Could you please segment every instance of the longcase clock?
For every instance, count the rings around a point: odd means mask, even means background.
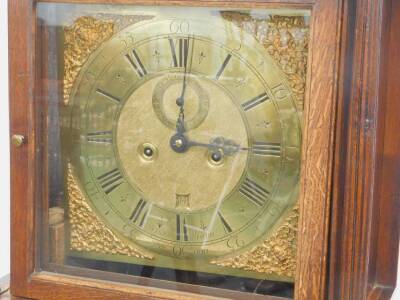
[[[325,299],[389,299],[394,286],[398,236],[396,217],[398,212],[399,128],[396,116],[399,110],[396,66],[400,65],[398,42],[399,5],[391,1],[337,1],[331,0],[299,1],[24,1],[9,1],[12,209],[12,293],[16,299]]]

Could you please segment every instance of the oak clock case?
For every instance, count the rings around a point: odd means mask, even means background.
[[[10,78],[11,190],[11,293],[15,299],[208,299],[212,298],[239,299],[389,299],[395,286],[398,240],[397,211],[399,146],[398,129],[398,50],[399,1],[273,0],[214,1],[86,0],[8,1]],[[273,119],[274,107],[279,111],[279,102],[267,77],[249,57],[261,57],[272,63],[271,70],[286,83],[299,117],[302,156],[299,199],[290,202],[271,227],[267,224],[244,243],[228,243],[197,256],[187,251],[196,239],[191,222],[195,214],[216,205],[212,197],[194,204],[195,185],[179,185],[196,173],[202,181],[208,166],[218,170],[231,167],[231,162],[247,155],[243,171],[254,172],[251,162],[254,142],[273,143],[266,134],[256,138],[251,115],[262,110],[267,121],[258,124],[272,130],[267,114]],[[172,31],[170,44],[150,30],[141,40],[119,35],[153,22],[171,20],[201,20],[210,31],[205,33]],[[146,189],[137,172],[127,174],[138,162],[152,166],[190,158],[198,165],[189,170],[179,167],[168,172],[160,169],[151,181],[154,188]],[[164,240],[150,234],[149,206],[175,212],[175,219],[166,219],[176,228]],[[224,223],[217,210],[216,219],[228,232],[214,230],[223,240],[240,231],[240,218],[249,217],[250,212],[221,213]],[[237,72],[262,75],[249,84],[262,81],[265,90],[253,94],[232,93],[228,83],[248,84]],[[248,178],[269,192],[266,202],[277,202],[272,184],[279,168]],[[237,180],[220,176],[221,182],[213,180],[216,189],[230,182],[229,191],[220,191],[222,206],[242,187],[246,176]],[[159,201],[159,185],[170,195],[174,191],[168,181],[161,181],[158,176],[176,173],[178,169],[188,175],[175,179],[176,188],[191,190]],[[215,62],[214,72],[194,73],[200,57],[192,56],[200,40],[209,45],[200,65],[211,59]],[[285,122],[293,118],[289,108],[286,115],[273,130],[280,139],[280,159],[286,158]],[[124,74],[107,75],[113,62],[125,56]],[[137,101],[147,107],[139,118],[124,118]],[[126,236],[117,225],[121,215],[128,219],[135,233]],[[118,196],[121,189],[131,187],[135,195],[125,200]],[[133,135],[119,135],[123,126],[147,141],[137,141]],[[267,100],[247,110],[241,105],[254,99]],[[167,248],[173,244],[185,247],[173,257]],[[123,155],[124,139],[137,148]],[[216,105],[236,113],[214,115]],[[239,57],[240,62],[250,62],[227,75]],[[188,55],[187,63],[180,64],[181,46]],[[255,43],[237,47],[241,37]],[[130,59],[146,73],[140,78]],[[153,126],[168,135],[150,135]],[[105,149],[111,149],[107,167],[103,158]],[[216,76],[230,53],[230,58],[217,81]],[[261,202],[258,219],[264,219],[265,206]],[[159,38],[160,46],[142,49]],[[221,28],[225,29],[223,37],[212,38]],[[129,209],[115,216],[124,206],[129,204]],[[168,66],[164,64],[166,53],[170,53]],[[210,126],[203,137],[199,129]],[[113,180],[118,185],[107,194]],[[160,54],[160,68],[153,67]],[[112,175],[115,168],[122,177]],[[214,95],[219,95],[221,102],[216,102]],[[139,65],[133,49],[144,67]],[[93,72],[94,65],[103,68]],[[119,88],[126,78],[126,87]],[[214,245],[206,242],[207,249]]]
[[[62,255],[52,262],[52,268],[67,265],[189,283],[233,289],[237,281],[242,291],[253,291],[260,282],[268,285],[258,293],[269,293],[290,296],[295,268],[297,205],[299,183],[302,130],[301,120],[307,57],[307,11],[298,11],[232,10],[155,7],[121,7],[40,5],[39,14],[45,20],[52,8],[64,23],[64,28],[53,30],[61,45],[57,51],[58,64],[63,73],[62,99],[48,110],[55,111],[49,126],[60,127],[59,132],[49,137],[49,152],[62,153],[49,159],[50,192],[53,209],[64,208]],[[50,236],[50,243],[61,244]],[[211,277],[212,284],[203,279]]]

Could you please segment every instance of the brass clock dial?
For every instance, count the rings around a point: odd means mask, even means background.
[[[159,18],[128,27],[114,36],[94,53],[83,68],[71,94],[71,104],[68,108],[68,128],[65,138],[68,142],[69,161],[73,166],[92,206],[108,227],[127,241],[161,256],[180,258],[212,259],[234,254],[249,248],[256,242],[266,238],[285,213],[295,203],[299,176],[301,132],[299,119],[291,93],[284,76],[258,41],[229,22],[218,19],[208,25],[200,19]]]

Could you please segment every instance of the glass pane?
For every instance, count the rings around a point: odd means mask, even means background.
[[[302,124],[309,32],[309,12],[302,10],[281,10],[178,7],[62,4],[38,3],[39,35],[38,66],[45,105],[42,109],[45,149],[46,194],[42,217],[40,263],[42,270],[212,295],[228,295],[232,298],[248,293],[292,298],[295,273]]]

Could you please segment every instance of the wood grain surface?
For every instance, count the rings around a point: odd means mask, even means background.
[[[399,163],[400,157],[399,136],[400,124],[397,116],[400,111],[399,102],[399,53],[400,37],[398,28],[400,12],[398,1],[359,0],[346,3],[348,13],[344,16],[345,22],[343,38],[338,122],[334,177],[330,256],[329,298],[350,300],[367,299],[389,299],[395,287],[399,236],[399,192],[400,172]]]
[[[39,2],[56,3],[76,3],[83,4],[81,3],[94,4],[121,4],[144,5],[184,6],[200,6],[204,7],[207,6],[230,7],[267,7],[271,6],[276,7],[286,7],[289,5],[294,5],[298,6],[311,5],[317,2],[316,0],[249,0],[198,0],[200,1],[192,0],[125,0],[44,0]]]
[[[333,142],[337,95],[337,85],[339,57],[339,42],[338,38],[341,26],[340,1],[328,1],[316,1],[312,14],[310,50],[308,77],[308,85],[306,90],[302,164],[300,206],[297,261],[296,292],[295,299],[326,299],[326,283],[329,227]]]
[[[147,0],[135,1],[111,0],[57,1],[46,2],[120,3],[238,7],[299,7],[312,9],[309,65],[306,98],[298,256],[296,283],[296,300],[328,300],[389,299],[394,287],[399,235],[398,217],[399,211],[399,176],[400,146],[398,114],[400,110],[399,102],[399,79],[400,59],[397,47],[400,43],[400,4],[394,0],[367,0],[261,1],[153,1]],[[44,243],[37,231],[42,221],[42,200],[47,191],[43,188],[42,137],[45,115],[41,115],[42,90],[46,86],[40,80],[42,60],[34,50],[39,46],[35,8],[36,0],[9,0],[10,105],[10,134],[21,134],[27,137],[27,144],[11,150],[11,211],[12,217],[11,286],[13,295],[24,298],[68,300],[80,299],[215,299],[214,294],[224,298],[249,299],[250,295],[193,286],[191,291],[170,291],[160,288],[111,282],[44,272],[40,272],[41,258],[36,250]],[[254,299],[280,299],[272,296],[254,296]]]

